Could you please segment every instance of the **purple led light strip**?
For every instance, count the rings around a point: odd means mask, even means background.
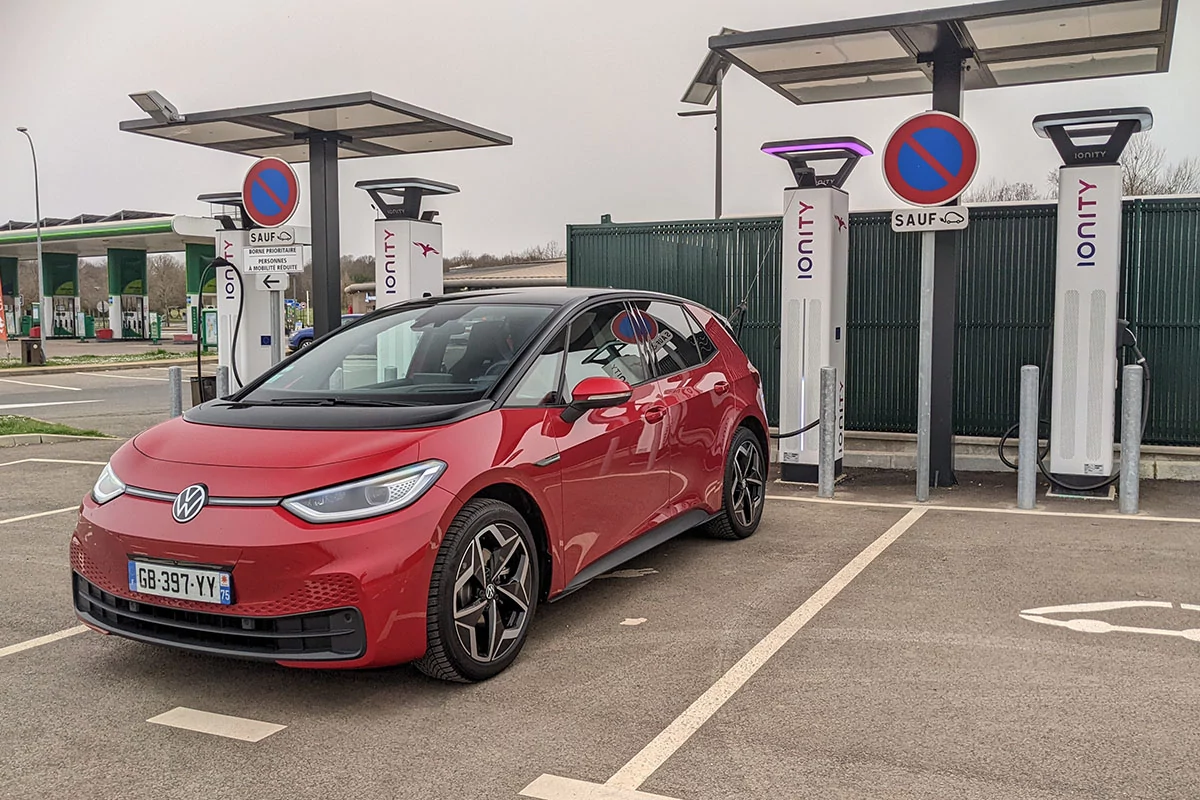
[[[863,157],[874,154],[871,149],[860,143],[851,141],[819,143],[796,144],[762,148],[762,152],[769,154],[777,155],[789,153],[804,152],[847,150]]]

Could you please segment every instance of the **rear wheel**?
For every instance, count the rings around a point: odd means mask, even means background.
[[[538,562],[533,538],[523,517],[510,505],[494,499],[475,499],[466,504],[450,525],[435,562],[427,611],[427,652],[415,665],[428,676],[450,681],[469,682],[485,680],[504,670],[515,660],[524,643],[537,604]]]
[[[723,506],[718,515],[706,524],[705,529],[708,534],[716,538],[727,539],[744,539],[753,534],[760,523],[765,500],[766,482],[765,456],[758,438],[747,428],[741,427],[735,432],[727,457],[723,490]]]

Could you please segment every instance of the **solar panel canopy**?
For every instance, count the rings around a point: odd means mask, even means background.
[[[309,137],[329,134],[336,138],[339,158],[373,157],[508,145],[512,143],[511,137],[374,93],[362,93],[188,114],[179,123],[145,118],[120,123],[120,130],[256,157],[274,156],[294,164],[309,161]]]
[[[709,40],[710,49],[797,104],[931,93],[934,56],[960,58],[964,65],[963,90],[969,90],[1160,72],[1168,70],[1178,0],[1000,0],[992,2],[858,19],[716,36]]]

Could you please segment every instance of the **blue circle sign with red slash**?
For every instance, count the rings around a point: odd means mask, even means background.
[[[918,206],[936,206],[946,204],[962,194],[974,177],[978,164],[978,145],[972,130],[959,118],[943,112],[930,111],[919,114],[902,123],[891,136],[885,146],[883,164],[885,180],[892,192],[903,201]]]
[[[618,340],[627,343],[636,343],[639,337],[646,341],[652,340],[658,333],[657,323],[654,318],[639,310],[635,316],[626,311],[620,312],[613,320],[611,324],[611,331]]]
[[[296,210],[299,199],[299,186],[297,176],[290,164],[278,158],[266,157],[255,162],[248,171],[243,182],[242,195],[244,210],[248,218],[261,227],[277,227],[288,221]]]

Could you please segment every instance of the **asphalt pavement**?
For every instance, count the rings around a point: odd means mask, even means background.
[[[1200,692],[1194,677],[1200,644],[1200,521],[1189,515],[1192,490],[1160,493],[1148,514],[1126,519],[1100,503],[1055,504],[1035,514],[1015,513],[986,479],[971,480],[920,508],[909,502],[911,475],[859,474],[841,485],[834,502],[817,501],[811,490],[773,484],[762,528],[748,541],[720,542],[686,534],[538,613],[527,647],[510,670],[482,685],[458,686],[428,680],[409,667],[353,672],[310,672],[175,652],[79,630],[71,612],[67,544],[77,504],[117,442],[78,442],[0,449],[0,688],[0,797],[45,798],[514,798],[518,797],[713,800],[732,798],[1195,798]],[[151,723],[165,713],[183,727]]]
[[[129,437],[168,418],[170,410],[170,393],[167,366],[140,366],[96,372],[74,372],[39,375],[9,374],[8,370],[0,370],[0,414],[16,414],[69,425],[118,437]],[[196,366],[183,366],[185,408],[190,407],[191,391],[188,379],[196,374]],[[202,374],[215,374],[215,364],[206,361],[202,367]]]

